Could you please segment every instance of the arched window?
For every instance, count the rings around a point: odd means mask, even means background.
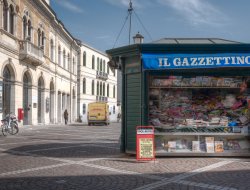
[[[86,66],[86,52],[84,52],[83,55],[83,66]]]
[[[97,58],[97,70],[99,71],[100,68],[99,63],[99,58]]]
[[[107,72],[109,75],[109,69],[110,71],[109,65],[107,65]]]
[[[11,74],[10,69],[6,66],[4,69],[3,73],[3,77],[6,82],[10,82],[11,80]]]
[[[66,63],[66,53],[64,48],[63,53],[63,66],[65,69]]]
[[[14,18],[15,14],[14,9],[12,5],[10,5],[9,10],[9,31],[13,36],[14,34]]]
[[[97,83],[97,97],[99,94],[99,80]]]
[[[68,61],[67,68],[69,72],[70,69],[70,54],[68,52]]]
[[[75,75],[76,71],[75,58],[73,56],[73,75],[74,73]]]
[[[92,94],[93,96],[95,91],[94,80],[92,80],[92,81]]]
[[[11,87],[11,72],[9,67],[5,66],[4,70],[3,71],[3,79],[2,96],[2,106],[3,110],[2,110],[4,115],[10,113],[11,107],[11,99],[12,101],[11,94],[12,94]]]
[[[61,65],[61,48],[62,47],[58,46],[58,65]]]
[[[113,98],[115,98],[116,91],[115,84],[113,87]]]
[[[95,69],[95,57],[96,56],[92,55],[92,69]]]
[[[109,83],[107,86],[107,97],[109,97]]]
[[[104,59],[103,61],[103,72],[105,72],[106,68],[106,64]]]
[[[8,29],[8,5],[6,1],[4,0],[3,3],[3,22],[4,30],[7,31]]]
[[[23,39],[26,40],[27,30],[27,19],[25,15],[23,18]]]
[[[83,78],[83,94],[86,94],[86,80],[87,79]]]
[[[45,35],[44,31],[42,31],[42,36],[41,37],[42,43],[41,41],[42,47],[42,49],[45,50]]]
[[[41,46],[41,42],[42,34],[40,29],[38,29],[38,46],[40,47]]]
[[[100,71],[102,71],[102,59],[100,59]]]
[[[30,20],[28,20],[28,25],[27,23],[28,29],[28,39],[27,40],[31,41],[32,33],[31,35],[32,31],[32,25]]]
[[[51,38],[50,45],[50,57],[52,62],[54,62],[54,43],[52,39]]]

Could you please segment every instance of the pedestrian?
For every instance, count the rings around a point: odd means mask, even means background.
[[[67,125],[68,119],[68,113],[66,108],[64,112],[65,125]]]
[[[117,122],[120,122],[121,116],[120,112],[119,114],[118,112],[117,118]]]

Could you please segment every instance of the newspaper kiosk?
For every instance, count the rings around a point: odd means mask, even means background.
[[[122,152],[136,154],[136,126],[154,126],[155,132],[155,136],[156,156],[250,156],[250,44],[245,44],[219,39],[164,39],[155,43],[147,44],[136,44],[106,51],[112,58],[109,63],[110,67],[121,69],[122,75],[122,118],[121,147]]]

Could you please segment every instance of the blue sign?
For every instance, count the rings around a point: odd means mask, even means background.
[[[250,67],[250,53],[241,53],[243,54],[235,53],[226,53],[224,54],[142,54],[143,67],[145,70],[152,69],[175,69],[208,68],[231,67]]]

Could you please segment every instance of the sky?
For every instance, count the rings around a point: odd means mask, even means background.
[[[250,0],[132,0],[134,10],[131,19],[131,36],[130,43],[134,43],[132,37],[139,32],[144,36],[144,43],[149,43],[164,38],[221,38],[246,43],[250,43],[250,13],[249,9],[250,5]],[[67,30],[76,38],[94,48],[103,52],[109,49],[125,46],[129,44],[129,19],[126,20],[128,14],[129,0],[50,0],[51,7],[56,12],[58,19],[62,21]]]

